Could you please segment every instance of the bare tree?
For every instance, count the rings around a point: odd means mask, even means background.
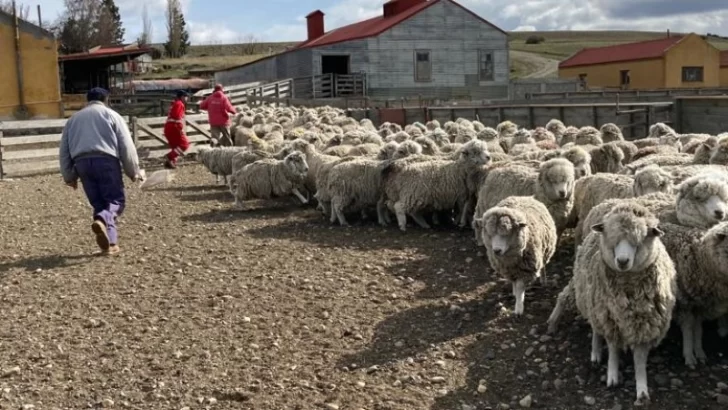
[[[260,46],[258,38],[254,34],[250,34],[245,36],[242,42],[242,55],[251,55],[258,54]]]
[[[17,15],[20,19],[28,21],[30,13],[30,5],[24,5],[21,3],[17,3],[12,0],[0,0],[0,10],[1,10],[9,14],[14,14],[14,6],[17,11]]]
[[[152,43],[153,33],[153,28],[151,20],[149,16],[148,11],[147,4],[144,4],[142,12],[142,22],[143,26],[142,31],[137,42],[141,46],[148,45]]]

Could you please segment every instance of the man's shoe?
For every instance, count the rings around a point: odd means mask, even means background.
[[[172,161],[168,160],[164,162],[164,168],[169,169],[175,169],[176,167],[176,166]]]
[[[105,255],[111,255],[118,254],[120,251],[120,247],[117,245],[110,245],[110,247],[105,251],[104,252]]]
[[[110,248],[110,244],[106,226],[103,222],[97,220],[93,222],[92,226],[92,230],[96,236],[96,240],[97,244],[101,249],[102,251],[106,251]]]

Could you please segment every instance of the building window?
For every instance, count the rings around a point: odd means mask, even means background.
[[[494,53],[482,50],[479,50],[479,81],[494,81],[494,67],[493,54]]]
[[[682,67],[682,82],[703,82],[703,67]]]
[[[622,88],[626,88],[629,86],[630,82],[630,71],[628,70],[621,70],[620,73],[620,85]]]
[[[420,50],[415,50],[415,81],[420,82],[427,82],[431,81],[432,65],[430,55],[430,51]]]

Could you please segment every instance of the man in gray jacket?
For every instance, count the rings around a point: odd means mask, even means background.
[[[137,152],[126,122],[118,113],[106,106],[108,92],[102,88],[93,88],[87,94],[88,105],[68,119],[63,131],[60,146],[60,165],[61,173],[66,184],[76,190],[79,178],[94,212],[92,228],[98,245],[104,254],[114,254],[119,252],[117,228],[117,216],[121,215],[125,207],[125,196],[122,171],[133,181],[142,179]]]

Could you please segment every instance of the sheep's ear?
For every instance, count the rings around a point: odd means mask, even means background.
[[[476,227],[480,229],[482,227],[483,219],[484,218],[474,218],[474,220],[473,220]]]
[[[595,232],[600,232],[600,233],[604,231],[604,225],[603,223],[599,223],[591,226],[591,230]]]
[[[519,222],[521,223],[518,223],[518,227],[521,229],[525,228],[527,227],[527,223],[523,222]]]
[[[662,231],[659,227],[655,227],[650,229],[650,235],[654,237],[660,237],[664,235],[664,231]]]

